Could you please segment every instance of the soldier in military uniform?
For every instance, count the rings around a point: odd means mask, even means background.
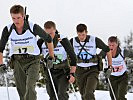
[[[77,30],[77,34],[78,36],[73,38],[70,40],[72,45],[73,45],[74,51],[76,54],[78,58],[76,72],[77,86],[78,84],[79,89],[82,99],[83,100],[95,100],[94,92],[96,88],[98,80],[99,70],[101,70],[101,63],[102,65],[100,58],[96,53],[96,49],[99,48],[103,50],[107,54],[109,66],[112,66],[111,53],[109,47],[103,43],[103,41],[97,37],[91,35],[87,35],[87,26],[84,24],[78,24],[76,28]]]
[[[55,23],[51,21],[47,21],[44,25],[44,29],[47,33],[51,34],[50,35],[53,39],[54,49],[55,59],[53,63],[53,67],[50,70],[54,83],[55,89],[56,87],[56,92],[58,96],[59,100],[68,100],[69,97],[68,96],[67,91],[69,84],[74,82],[75,80],[74,73],[75,75],[76,65],[76,56],[72,47],[68,39],[64,35],[60,34],[56,31],[56,27]],[[47,70],[45,70],[46,76],[46,86],[47,92],[50,98],[50,100],[56,100],[55,95],[51,81]],[[48,53],[48,49],[46,43],[41,39],[39,40],[38,41],[38,45],[40,48],[42,52],[41,52],[44,56],[44,57],[46,60],[49,55]],[[69,61],[68,59],[69,57]],[[70,66],[69,64],[70,62]]]
[[[110,79],[111,84],[116,98],[116,100],[127,100],[125,96],[127,94],[128,82],[128,78],[127,69],[125,61],[125,56],[127,56],[127,51],[123,50],[125,49],[120,48],[120,44],[118,38],[116,36],[112,36],[108,38],[108,45],[111,51],[112,57],[112,72],[109,79]],[[106,64],[108,66],[107,57],[105,52],[103,50],[102,52],[101,50],[100,55],[102,55],[103,58],[105,58]],[[111,90],[110,88],[110,95],[112,100],[115,100]],[[108,67],[105,69],[105,73],[106,71],[108,68]]]
[[[48,46],[49,51],[49,55],[53,58],[54,58],[53,47],[52,39],[49,34],[46,33],[39,25],[28,22],[25,19],[24,8],[20,5],[15,5],[11,7],[10,12],[13,22],[14,23],[4,27],[6,28],[3,29],[3,30],[0,43],[0,64],[3,65],[3,51],[8,40],[9,40],[10,50],[11,64],[14,69],[14,73],[15,81],[20,100],[35,100],[37,99],[35,90],[36,82],[38,79],[39,70],[40,64],[40,56],[39,58],[40,51],[37,45],[37,39],[36,37],[37,35],[46,41]]]

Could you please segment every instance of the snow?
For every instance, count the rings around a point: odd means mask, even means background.
[[[111,100],[109,94],[109,92],[107,91],[102,91],[96,90],[95,94],[96,98],[96,100]],[[48,97],[47,92],[45,88],[36,88],[37,94],[37,100],[49,100],[49,95]],[[10,87],[8,88],[9,90],[10,100],[19,100],[19,97],[17,91],[15,87]],[[0,87],[0,100],[8,100],[7,95],[7,91],[6,87]],[[69,96],[70,96],[69,100],[76,100],[76,98],[74,94],[75,93],[70,93]],[[126,95],[128,100],[132,100],[133,96],[133,93],[129,93]],[[79,92],[76,92],[76,96],[78,97],[78,100],[81,100],[81,97]]]

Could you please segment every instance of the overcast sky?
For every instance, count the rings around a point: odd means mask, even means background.
[[[0,0],[0,31],[1,33],[5,25],[7,25],[12,22],[9,11],[11,6],[15,4],[20,4],[24,6],[27,6],[27,12],[30,16],[29,20],[30,20],[38,24],[42,27],[43,27],[44,22],[48,21],[46,20],[51,20],[55,22],[60,33],[67,35],[69,38],[73,36],[76,36],[76,28],[75,30],[76,25],[80,23],[84,23],[88,26],[89,34],[95,35],[96,36],[102,39],[106,42],[109,36],[113,35],[117,35],[120,39],[122,41],[126,35],[130,33],[131,30],[133,30],[133,0]]]

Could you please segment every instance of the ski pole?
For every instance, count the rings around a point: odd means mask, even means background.
[[[75,91],[74,87],[72,83],[70,83],[71,86],[74,93],[74,95],[76,99],[77,100],[78,100],[78,98]]]
[[[49,68],[48,67],[48,71],[50,78],[54,91],[55,95],[57,100],[59,100],[55,87],[51,73]]]
[[[0,68],[2,69],[2,74],[4,77],[6,85],[7,94],[8,100],[10,100],[8,87],[7,74],[8,69],[7,65],[3,64],[0,64]]]
[[[5,72],[4,75],[4,76],[6,84],[7,96],[8,100],[10,100],[9,92],[8,85],[7,76]]]
[[[114,99],[115,100],[116,100],[116,97],[113,90],[111,83],[109,78],[107,78],[109,85],[113,95]]]
[[[47,61],[46,62],[44,61],[46,60],[42,61],[44,65],[44,67],[45,65],[48,71],[49,76],[52,84],[53,89],[55,94],[56,100],[59,100],[55,87],[51,73],[50,69],[53,68],[53,62],[52,58],[49,57]]]

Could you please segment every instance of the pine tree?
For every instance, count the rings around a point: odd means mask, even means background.
[[[129,92],[133,92],[133,33],[131,30],[130,35],[127,35],[129,36],[125,37],[124,41],[125,45],[124,47],[127,52],[126,52],[128,56],[126,58],[127,65],[128,71],[129,75],[128,73],[129,77],[129,84],[128,89],[129,87]]]

